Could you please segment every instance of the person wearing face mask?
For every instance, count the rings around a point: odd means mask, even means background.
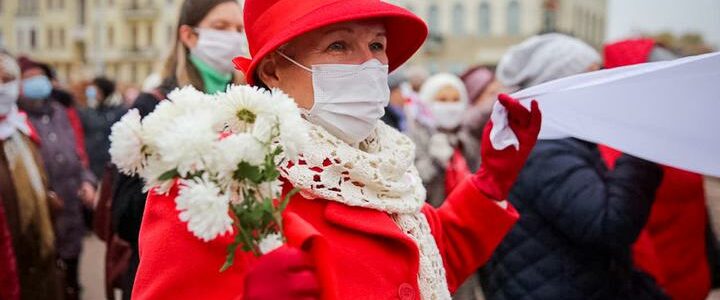
[[[247,41],[244,35],[244,26],[241,7],[236,0],[184,0],[181,4],[176,32],[176,39],[160,73],[161,83],[159,87],[141,93],[134,102],[131,109],[137,109],[142,117],[152,112],[158,103],[164,99],[166,95],[176,88],[190,85],[201,91],[208,93],[214,93],[225,90],[228,84],[234,83],[239,84],[244,82],[243,76],[233,68],[232,59],[239,55],[247,55],[248,51]],[[143,189],[143,180],[137,176],[128,176],[116,171],[112,201],[112,223],[118,236],[129,243],[133,251],[123,290],[123,299],[129,299],[139,261],[138,246],[138,234],[147,196]]]
[[[432,116],[433,124],[429,126],[419,122],[415,124],[409,134],[416,146],[416,165],[427,191],[427,202],[438,208],[447,196],[462,179],[478,169],[479,140],[471,135],[461,124],[463,115],[468,108],[469,102],[465,86],[457,76],[442,72],[431,77],[421,87],[419,95],[422,102],[429,110]]]
[[[246,0],[244,10],[251,57],[239,56],[233,61],[245,74],[249,84],[282,90],[290,95],[301,109],[310,136],[301,159],[280,164],[278,168],[287,188],[294,187],[303,191],[292,196],[284,213],[285,232],[293,246],[284,246],[259,258],[250,253],[238,252],[233,266],[224,272],[217,272],[231,236],[206,243],[195,238],[178,218],[174,203],[178,193],[177,185],[166,194],[150,193],[140,235],[141,257],[133,299],[351,299],[449,299],[460,283],[486,260],[517,218],[513,208],[505,204],[506,193],[520,169],[539,132],[541,117],[536,103],[530,111],[508,97],[501,100],[510,115],[510,125],[519,137],[521,147],[485,151],[482,159],[486,168],[466,178],[446,200],[444,205],[437,209],[425,204],[426,192],[414,164],[414,145],[408,137],[379,121],[389,100],[388,74],[404,63],[421,47],[428,34],[426,23],[409,11],[381,0]],[[490,143],[489,130],[484,142]]]
[[[24,112],[20,111],[17,104],[21,88],[21,71],[14,58],[4,52],[0,52],[0,198],[4,209],[14,251],[16,258],[20,299],[61,299],[60,288],[56,267],[56,253],[55,236],[51,214],[61,208],[54,193],[50,192],[44,165],[39,146],[39,137]]]
[[[125,114],[126,109],[115,103],[120,102],[115,91],[115,83],[104,77],[97,77],[92,80],[91,84],[86,87],[85,94],[88,107],[80,111],[80,118],[82,122],[85,138],[86,152],[89,157],[90,169],[97,178],[101,178],[106,164],[111,160],[108,152],[110,143],[109,138],[111,126],[121,118]]]
[[[65,292],[66,299],[78,299],[80,292],[78,268],[79,257],[82,251],[82,242],[85,232],[83,209],[92,207],[95,195],[96,178],[88,168],[82,162],[80,151],[77,147],[76,134],[65,107],[51,99],[52,85],[40,66],[30,59],[20,62],[22,77],[21,95],[18,106],[27,113],[29,121],[36,130],[42,145],[40,148],[45,168],[48,174],[51,189],[57,193],[63,203],[62,208],[55,219],[56,237],[55,241],[61,267],[65,273]]]
[[[390,89],[390,98],[389,103],[385,108],[385,113],[381,120],[392,127],[402,132],[406,132],[408,129],[408,118],[406,112],[406,105],[408,100],[403,93],[402,89],[402,85],[406,83],[406,78],[404,72],[400,71],[396,71],[389,75],[388,80],[388,85]]]
[[[493,106],[496,101],[498,96],[504,89],[502,85],[494,75],[494,68],[482,66],[476,66],[467,70],[461,77],[467,89],[469,99],[471,104],[468,109],[464,114],[462,124],[466,128],[477,138],[481,138],[484,126],[489,119]]]

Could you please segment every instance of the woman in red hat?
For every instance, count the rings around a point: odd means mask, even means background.
[[[284,226],[289,245],[259,258],[247,253],[238,253],[233,266],[223,273],[217,271],[224,261],[226,248],[233,238],[231,234],[206,244],[195,238],[178,218],[174,202],[178,189],[174,188],[166,195],[150,193],[140,235],[141,262],[132,299],[364,299],[450,299],[450,294],[488,258],[519,216],[504,200],[535,142],[540,128],[540,113],[535,103],[530,111],[506,95],[499,99],[508,111],[509,126],[519,138],[519,148],[494,149],[489,136],[492,124],[488,125],[483,138],[482,168],[458,186],[441,207],[436,209],[424,204],[426,193],[413,162],[414,145],[409,139],[379,120],[389,99],[387,76],[416,52],[427,37],[427,28],[424,22],[409,11],[379,0],[246,0],[244,18],[252,58],[235,58],[235,65],[245,73],[249,84],[282,90],[292,96],[303,111],[310,134],[309,146],[300,160],[279,166],[287,191],[291,186],[302,190],[291,199],[284,215]]]

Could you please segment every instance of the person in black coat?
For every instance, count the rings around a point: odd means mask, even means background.
[[[86,152],[88,156],[91,170],[97,178],[102,178],[106,165],[110,160],[109,150],[110,146],[109,138],[111,131],[111,126],[121,118],[126,113],[126,109],[119,105],[112,103],[112,97],[118,97],[115,93],[115,83],[107,78],[101,77],[96,77],[86,89],[86,96],[88,107],[80,110],[79,113],[85,135],[85,140]]]
[[[115,178],[113,185],[113,198],[111,210],[112,218],[111,222],[113,229],[121,239],[127,241],[130,245],[132,252],[127,272],[125,275],[123,293],[123,299],[130,299],[133,284],[139,261],[138,238],[147,196],[147,193],[143,190],[144,186],[144,181],[138,176],[129,176],[116,171]],[[164,99],[166,94],[176,87],[174,80],[167,80],[161,87],[150,93],[141,93],[135,101],[131,109],[137,109],[141,117],[145,117],[152,112],[162,99]]]
[[[668,299],[650,276],[633,268],[631,247],[648,219],[656,190],[662,178],[662,171],[658,165],[625,154],[621,157],[613,171],[607,169],[596,144],[572,138],[538,141],[508,198],[522,217],[499,246],[489,262],[478,274],[487,300],[532,299]],[[498,68],[498,78],[507,85],[524,88],[529,81],[535,84],[591,70],[593,65],[599,62],[599,55],[590,47],[576,39],[557,34],[534,37],[511,50]],[[517,58],[525,65],[538,67],[536,73],[531,68],[513,68]]]

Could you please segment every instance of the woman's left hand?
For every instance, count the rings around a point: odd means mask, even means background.
[[[501,94],[498,101],[504,106],[508,113],[508,122],[510,127],[519,140],[519,150],[514,147],[508,147],[499,150],[494,148],[490,140],[490,135],[493,125],[490,120],[484,129],[481,147],[481,168],[472,178],[476,187],[490,198],[499,201],[507,199],[510,190],[523,167],[531,151],[535,145],[540,131],[542,118],[537,102],[532,100],[530,111],[516,100],[505,94]]]

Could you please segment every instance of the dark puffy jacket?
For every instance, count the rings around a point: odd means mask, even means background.
[[[125,108],[118,106],[111,106],[101,105],[97,108],[88,108],[80,111],[80,117],[85,135],[86,152],[89,158],[90,165],[90,169],[97,178],[102,178],[105,166],[110,160],[109,150],[110,146],[109,138],[112,125],[119,120],[126,112]]]
[[[655,164],[626,155],[618,159],[616,167],[611,173],[606,169],[596,145],[574,139],[539,141],[511,192],[509,199],[521,215],[520,219],[498,248],[491,259],[479,273],[487,300],[546,299],[667,299],[653,280],[645,274],[633,269],[630,248],[647,220],[655,193],[662,176],[662,170]]]

